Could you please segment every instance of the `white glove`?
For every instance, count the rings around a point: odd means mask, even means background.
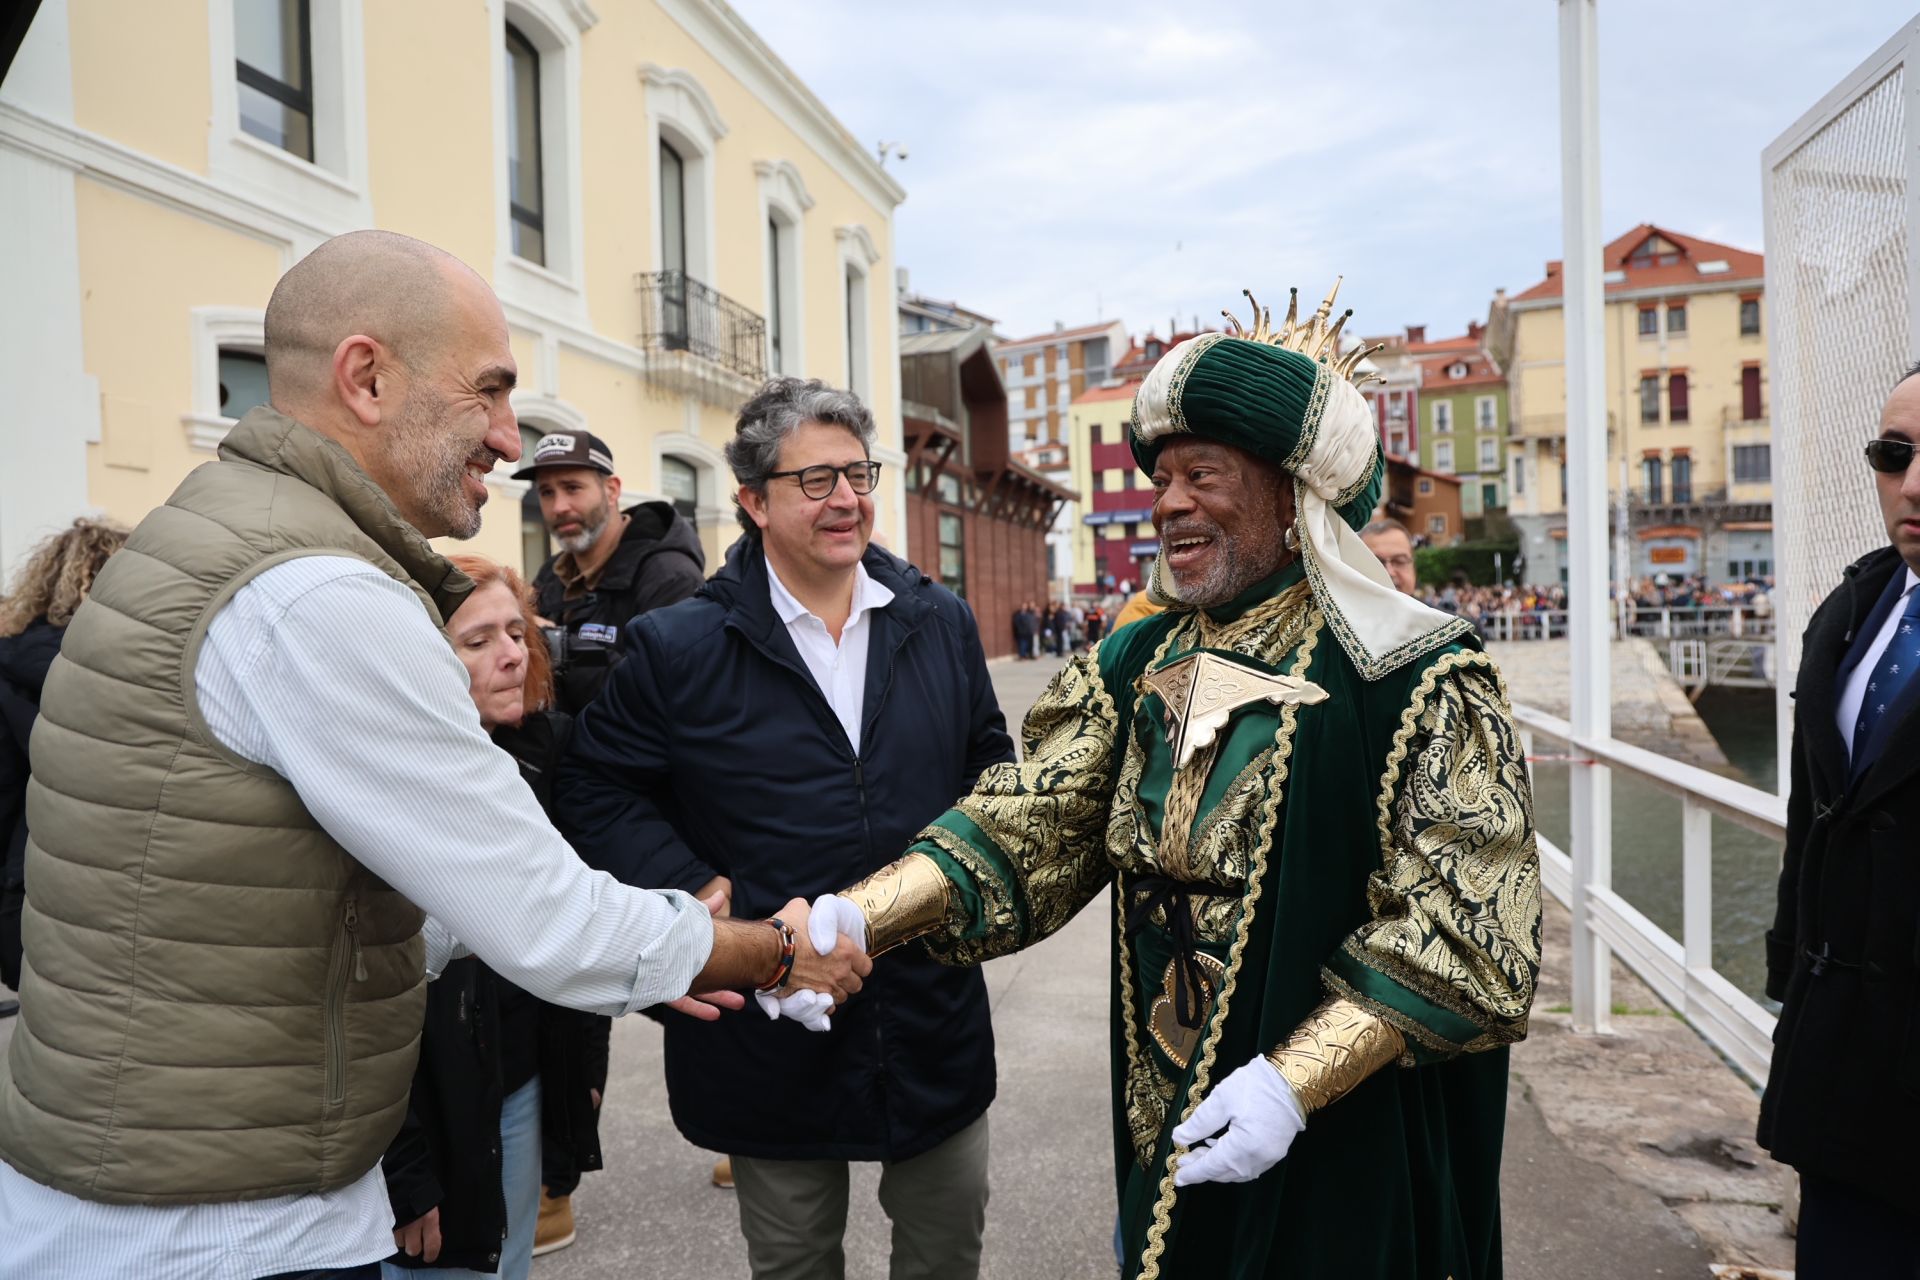
[[[809,938],[817,953],[827,955],[836,944],[838,934],[846,934],[862,952],[867,948],[866,923],[864,916],[854,902],[838,895],[828,894],[817,897],[811,905],[808,926]]]
[[[754,999],[771,1020],[784,1016],[800,1023],[810,1031],[823,1032],[830,1029],[831,998],[825,993],[803,988],[781,996],[768,992],[755,991]]]
[[[1305,1127],[1305,1117],[1295,1093],[1278,1071],[1264,1056],[1251,1060],[1219,1082],[1185,1122],[1172,1131],[1173,1142],[1192,1148],[1177,1161],[1175,1187],[1204,1182],[1247,1182],[1259,1177],[1285,1157],[1293,1141]],[[1224,1128],[1225,1132],[1203,1145],[1199,1140]]]

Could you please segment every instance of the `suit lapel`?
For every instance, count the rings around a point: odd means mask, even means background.
[[[1851,775],[1850,740],[1841,734],[1836,721],[1837,706],[1847,678],[1874,634],[1865,629],[1867,621],[1878,609],[1881,586],[1878,565],[1850,569],[1845,590],[1830,618],[1808,631],[1806,649],[1801,658],[1795,700],[1796,716],[1809,761],[1825,783],[1821,793],[1834,797],[1846,792]]]

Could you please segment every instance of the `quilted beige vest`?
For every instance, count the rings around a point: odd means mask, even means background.
[[[288,781],[217,746],[198,713],[191,676],[210,619],[236,590],[267,567],[306,554],[348,555],[368,561],[412,589],[437,626],[472,586],[415,531],[342,448],[284,415],[264,407],[248,413],[222,444],[219,460],[196,469],[105,566],[50,671],[32,744],[21,1018],[0,1073],[0,1158],[29,1178],[86,1199],[120,1203],[222,1202],[338,1188],[364,1175],[381,1156],[403,1119],[422,1026],[424,986],[421,912],[356,862],[322,830]],[[367,743],[367,768],[379,769],[379,743]]]

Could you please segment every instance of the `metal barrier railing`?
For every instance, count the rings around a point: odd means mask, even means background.
[[[1775,633],[1773,616],[1742,605],[1663,607],[1628,605],[1624,611],[1614,611],[1612,629],[1614,636],[1665,639],[1720,637],[1771,640]],[[1568,613],[1566,609],[1517,608],[1481,615],[1476,625],[1484,639],[1496,641],[1560,639],[1568,635]]]
[[[1629,774],[1680,798],[1682,809],[1682,938],[1675,940],[1611,888],[1611,856],[1598,859],[1592,883],[1575,884],[1571,856],[1543,836],[1538,838],[1545,887],[1574,912],[1574,949],[1603,944],[1756,1084],[1766,1082],[1776,1017],[1712,966],[1713,928],[1712,817],[1718,815],[1769,838],[1785,842],[1786,802],[1782,797],[1611,738],[1577,739],[1567,721],[1521,704],[1513,708],[1527,755],[1533,757],[1536,735],[1566,742],[1575,767],[1602,768]],[[1575,1007],[1597,1010],[1595,1030],[1604,1030],[1610,1003],[1605,965],[1589,969],[1593,991],[1575,993]],[[1594,833],[1598,846],[1610,849],[1611,831]]]

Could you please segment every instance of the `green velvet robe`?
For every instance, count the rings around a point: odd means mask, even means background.
[[[1113,1044],[1116,1167],[1127,1277],[1484,1280],[1501,1275],[1498,1179],[1505,1113],[1508,1044],[1524,1036],[1539,956],[1539,874],[1526,769],[1499,676],[1485,655],[1452,643],[1369,683],[1358,676],[1293,567],[1221,610],[1164,612],[1122,629],[1064,669],[1025,720],[1023,761],[988,769],[973,793],[924,831],[914,849],[932,856],[958,888],[959,919],[925,941],[945,961],[971,964],[1030,945],[1053,933],[1108,885],[1115,885]],[[1169,1132],[1223,1075],[1276,1046],[1329,994],[1349,996],[1399,1028],[1409,1048],[1398,1069],[1384,1069],[1314,1116],[1282,1162],[1253,1183],[1172,1188]],[[1181,802],[1157,693],[1139,691],[1137,677],[1202,646],[1263,669],[1303,677],[1328,691],[1324,703],[1243,706],[1199,755]],[[1163,912],[1129,937],[1124,914],[1145,874],[1206,883],[1224,891],[1193,901],[1199,946],[1227,969],[1188,1066],[1182,1068],[1149,1030],[1172,950]],[[1195,812],[1184,849],[1161,838],[1168,805]]]

